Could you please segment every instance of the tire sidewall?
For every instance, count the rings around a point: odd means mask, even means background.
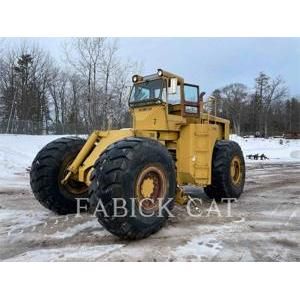
[[[216,142],[213,153],[212,162],[212,184],[204,188],[205,193],[210,199],[214,199],[218,201],[227,198],[233,198],[235,199],[239,198],[243,191],[245,180],[245,164],[244,157],[242,151],[240,147],[236,142],[227,140],[221,140]],[[241,175],[241,179],[239,184],[237,186],[232,180],[230,171],[232,159],[236,156],[240,159]]]
[[[144,224],[148,226],[153,223],[157,221],[158,218],[162,220],[167,217],[167,212],[164,210],[161,211],[161,218],[155,212],[152,217],[148,216],[144,216],[139,210],[138,205],[135,201],[127,201],[135,196],[135,189],[138,176],[142,170],[146,167],[150,165],[156,164],[161,168],[164,173],[166,177],[166,195],[162,202],[162,205],[166,203],[170,198],[174,198],[176,188],[176,184],[173,183],[177,181],[176,180],[174,174],[173,167],[168,156],[163,153],[165,151],[157,151],[158,149],[151,148],[146,146],[141,149],[143,151],[137,151],[133,157],[133,161],[136,160],[140,163],[136,164],[131,162],[131,176],[125,177],[123,183],[125,192],[124,194],[124,198],[126,201],[126,206],[131,213],[133,209],[132,205],[134,205],[135,214],[136,216],[135,220],[139,225]],[[173,202],[171,200],[167,207],[168,209],[172,209]],[[125,187],[130,187],[129,189],[125,189]]]
[[[245,164],[243,154],[238,144],[232,141],[230,144],[233,145],[228,149],[230,149],[227,153],[226,157],[227,157],[226,161],[226,165],[225,169],[226,175],[224,179],[225,179],[226,185],[229,191],[233,198],[238,198],[243,191],[245,178]],[[234,157],[238,156],[240,160],[241,175],[241,179],[240,182],[237,186],[232,180],[231,173],[230,174],[231,163]]]
[[[66,159],[70,160],[71,161],[75,158],[81,149],[84,144],[84,140],[81,145],[77,142],[81,140],[78,140],[69,150],[68,152],[61,153],[57,153],[56,157],[57,161],[57,163],[56,164],[52,164],[52,166],[49,170],[49,176],[53,178],[53,180],[49,181],[48,182],[49,188],[54,190],[57,194],[58,196],[59,194],[63,197],[71,201],[77,202],[76,201],[75,197],[87,197],[88,193],[81,194],[77,195],[72,194],[59,185],[59,182],[60,178],[59,178],[61,170],[63,164],[65,164]],[[39,156],[44,154],[43,153],[47,151],[47,147],[46,146],[44,150],[44,147],[37,156],[38,157],[34,160],[39,162]]]
[[[157,141],[146,138],[137,138],[133,137],[124,139],[115,143],[108,147],[95,164],[95,169],[92,175],[92,181],[90,189],[91,196],[90,201],[92,207],[98,206],[97,202],[101,200],[107,214],[106,217],[103,212],[96,212],[99,221],[106,229],[122,238],[130,239],[143,238],[159,230],[168,218],[167,211],[162,211],[161,217],[156,214],[152,216],[144,215],[139,212],[138,205],[132,198],[136,198],[135,191],[137,179],[141,171],[146,167],[154,164],[160,167],[165,175],[166,183],[166,195],[162,202],[162,205],[171,198],[173,199],[165,205],[170,211],[174,206],[176,187],[176,176],[174,163],[172,158],[167,149]],[[121,198],[125,200],[125,206],[128,212],[125,216],[114,217],[114,207],[113,198]],[[122,159],[121,167],[112,174],[109,175],[110,179],[108,181],[105,169],[109,170],[113,163],[114,159]],[[112,184],[117,187],[106,188],[107,183],[109,186]]]
[[[66,159],[72,161],[80,151],[85,142],[84,139],[72,137],[64,137],[52,141],[40,150],[33,161],[30,173],[30,182],[32,190],[35,196],[40,203],[47,208],[59,214],[76,213],[77,209],[77,202],[76,198],[88,198],[88,191],[80,194],[73,194],[66,190],[65,190],[59,185],[61,169]]]

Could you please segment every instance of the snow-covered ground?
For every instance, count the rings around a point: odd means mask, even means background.
[[[227,204],[218,205],[223,216],[213,215],[205,218],[206,213],[210,208],[211,203],[201,189],[190,188],[189,193],[193,196],[204,200],[201,209],[204,213],[203,217],[193,218],[187,215],[185,206],[175,206],[173,212],[176,218],[171,218],[163,229],[145,240],[130,242],[121,241],[104,229],[93,216],[85,215],[80,218],[74,215],[58,216],[42,207],[34,198],[29,187],[29,176],[27,170],[38,151],[45,145],[60,136],[0,135],[0,260],[15,261],[240,261],[300,261],[300,214],[299,209],[300,155],[300,140],[283,140],[282,144],[276,139],[246,139],[236,136],[230,137],[240,144],[245,156],[251,154],[265,154],[269,160],[259,162],[246,159],[247,175],[244,193],[238,202],[232,204],[232,217],[227,217]]]
[[[28,172],[26,171],[30,166],[37,152],[45,145],[51,141],[62,136],[48,135],[41,136],[27,135],[16,135],[0,134],[0,186],[5,187],[28,187],[29,181]],[[282,144],[280,144],[280,139],[247,138],[246,139],[232,134],[231,139],[239,143],[243,151],[245,156],[251,154],[264,154],[270,159],[265,161],[258,161],[263,163],[290,162],[300,162],[300,140],[288,140],[282,139]],[[255,160],[246,159],[246,163],[255,163]]]
[[[231,204],[231,213],[228,217],[228,206],[224,203],[217,204],[221,214],[214,213],[207,215],[212,203],[204,194],[203,190],[189,187],[190,196],[203,199],[200,210],[193,209],[193,217],[188,215],[186,207],[176,205],[173,210],[174,217],[170,218],[162,230],[146,239],[130,242],[121,240],[109,233],[99,224],[94,216],[85,214],[80,217],[74,215],[58,216],[42,207],[34,198],[29,188],[22,189],[12,188],[0,191],[0,261],[300,261],[300,186],[300,163],[284,163],[280,164],[266,164],[259,167],[252,165],[248,168],[245,190],[241,198],[236,202]]]

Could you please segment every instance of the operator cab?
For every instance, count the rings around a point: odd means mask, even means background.
[[[183,78],[171,73],[158,69],[157,73],[152,75],[141,77],[143,76],[135,75],[131,78],[134,84],[131,90],[129,101],[129,106],[132,108],[160,104],[167,105],[169,114],[173,114],[185,116],[199,116],[200,112],[200,103],[204,94],[204,93],[199,94],[199,86],[190,84],[185,84]]]
[[[166,88],[166,82],[162,78],[159,78],[155,79],[149,80],[145,79],[140,82],[136,82],[133,86],[131,92],[129,104],[131,107],[135,107],[148,105],[162,103],[167,101]]]

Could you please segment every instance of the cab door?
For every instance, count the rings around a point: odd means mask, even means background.
[[[183,87],[183,114],[185,116],[199,116],[200,112],[200,107],[199,90],[199,86],[190,84],[184,84]]]

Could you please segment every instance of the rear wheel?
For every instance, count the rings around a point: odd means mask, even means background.
[[[35,197],[44,207],[58,214],[63,214],[76,213],[77,209],[77,202],[76,198],[88,198],[88,187],[83,183],[75,181],[70,178],[66,184],[62,186],[61,181],[66,176],[67,169],[79,152],[85,143],[85,140],[77,137],[64,137],[53,141],[48,144],[38,153],[33,162],[30,173],[30,184]]]
[[[214,199],[219,201],[223,198],[239,198],[243,191],[245,180],[245,164],[243,155],[242,151],[240,147],[236,142],[232,141],[227,141],[223,140],[217,142],[214,149],[212,161],[212,184],[204,188],[205,193],[209,198]]]
[[[168,210],[172,209],[174,205],[174,199],[176,188],[176,179],[174,163],[167,149],[158,142],[153,140],[142,138],[135,138],[131,137],[117,142],[111,145],[101,156],[95,164],[93,173],[91,177],[90,196],[90,203],[93,208],[97,207],[96,214],[100,223],[109,231],[113,234],[124,239],[137,239],[144,238],[158,231],[164,224],[168,217]],[[121,197],[127,213],[121,216],[116,215],[115,207],[120,205],[120,200],[113,200]],[[105,211],[99,211],[99,203],[100,199]],[[167,209],[161,209],[164,204]]]

